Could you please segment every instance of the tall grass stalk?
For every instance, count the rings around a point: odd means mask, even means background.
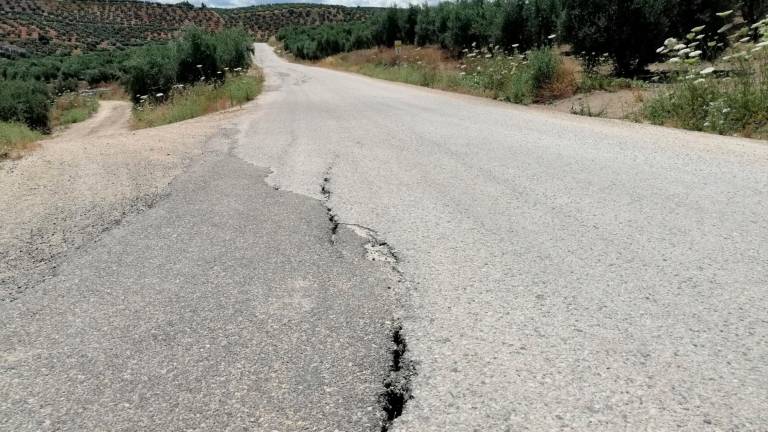
[[[173,91],[167,101],[160,103],[156,101],[148,101],[135,107],[133,112],[135,128],[141,128],[154,127],[177,122],[237,106],[254,99],[261,91],[263,83],[263,76],[242,75],[228,78],[222,85],[202,83]]]

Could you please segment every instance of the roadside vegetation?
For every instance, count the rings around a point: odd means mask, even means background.
[[[735,21],[732,13],[723,13],[722,34],[730,43],[723,56],[704,60],[700,47],[712,44],[712,38],[705,28],[697,27],[681,39],[668,38],[658,51],[668,57],[666,64],[670,66],[671,82],[669,88],[656,98],[649,101],[645,107],[645,115],[653,123],[722,134],[737,134],[751,137],[768,138],[768,17],[752,24]]]
[[[287,27],[278,32],[277,38],[286,53],[300,60],[317,61],[323,65],[381,78],[429,87],[480,95],[517,103],[552,103],[573,100],[568,112],[590,116],[603,116],[615,110],[590,105],[591,98],[630,105],[628,113],[622,108],[622,118],[724,134],[765,137],[768,111],[765,20],[768,4],[765,0],[631,0],[495,0],[487,1],[461,0],[401,8],[389,8],[363,22],[329,24],[309,27]],[[675,46],[659,46],[672,39]],[[397,56],[393,45],[400,43]]]
[[[21,151],[41,138],[43,134],[31,129],[23,123],[13,122],[0,122],[0,159],[12,157],[16,156]]]
[[[253,99],[261,92],[263,81],[262,75],[256,74],[233,77],[218,85],[214,83],[203,83],[195,84],[189,87],[178,87],[173,89],[165,100],[161,101],[147,98],[139,103],[134,110],[134,127],[139,128],[155,127],[181,121],[218,111],[238,106]]]
[[[178,40],[163,44],[151,44],[143,47],[71,56],[52,56],[34,59],[0,60],[0,121],[5,132],[4,147],[21,149],[32,139],[50,133],[57,128],[85,120],[98,110],[98,99],[114,97],[133,100],[135,108],[136,125],[142,127],[154,126],[193,117],[240,104],[255,97],[261,88],[261,77],[257,74],[250,74],[252,37],[241,29],[228,29],[213,33],[192,27],[185,30]],[[21,124],[32,133],[22,133]]]

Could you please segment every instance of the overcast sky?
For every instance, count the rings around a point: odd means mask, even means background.
[[[277,1],[253,0],[188,0],[193,4],[198,5],[202,2],[211,7],[237,7],[277,3],[287,3],[291,2],[308,3],[311,2],[307,0],[300,1],[298,0],[279,0]],[[394,0],[317,0],[310,3],[320,3],[353,6],[388,6],[392,4]],[[182,0],[155,0],[164,3],[177,3]],[[407,4],[408,0],[400,0],[396,3]]]

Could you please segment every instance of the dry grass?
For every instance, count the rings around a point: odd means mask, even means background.
[[[98,110],[98,101],[95,97],[89,96],[85,96],[75,93],[69,93],[57,98],[51,110],[51,126],[56,128],[83,121],[87,119]]]
[[[562,61],[555,73],[553,80],[548,84],[543,87],[538,96],[537,101],[545,103],[551,101],[568,98],[574,95],[578,89],[577,66],[571,61]]]
[[[29,128],[21,123],[0,122],[0,159],[20,157],[24,152],[32,149],[37,141],[42,138],[42,134]]]
[[[251,74],[227,78],[224,84],[220,85],[206,84],[199,84],[173,92],[169,98],[163,103],[148,101],[136,107],[133,112],[133,125],[136,129],[160,126],[185,120],[242,105],[244,103],[254,99],[261,91],[264,79],[260,72],[255,72]]]

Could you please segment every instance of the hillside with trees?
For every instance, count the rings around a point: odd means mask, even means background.
[[[0,0],[0,56],[15,57],[117,48],[142,45],[150,41],[163,41],[173,39],[185,27],[192,25],[212,31],[241,26],[255,38],[262,40],[276,34],[282,27],[294,25],[307,25],[364,20],[370,13],[369,9],[307,4],[283,4],[230,9],[220,9],[193,6],[189,3],[165,4],[131,0]]]

